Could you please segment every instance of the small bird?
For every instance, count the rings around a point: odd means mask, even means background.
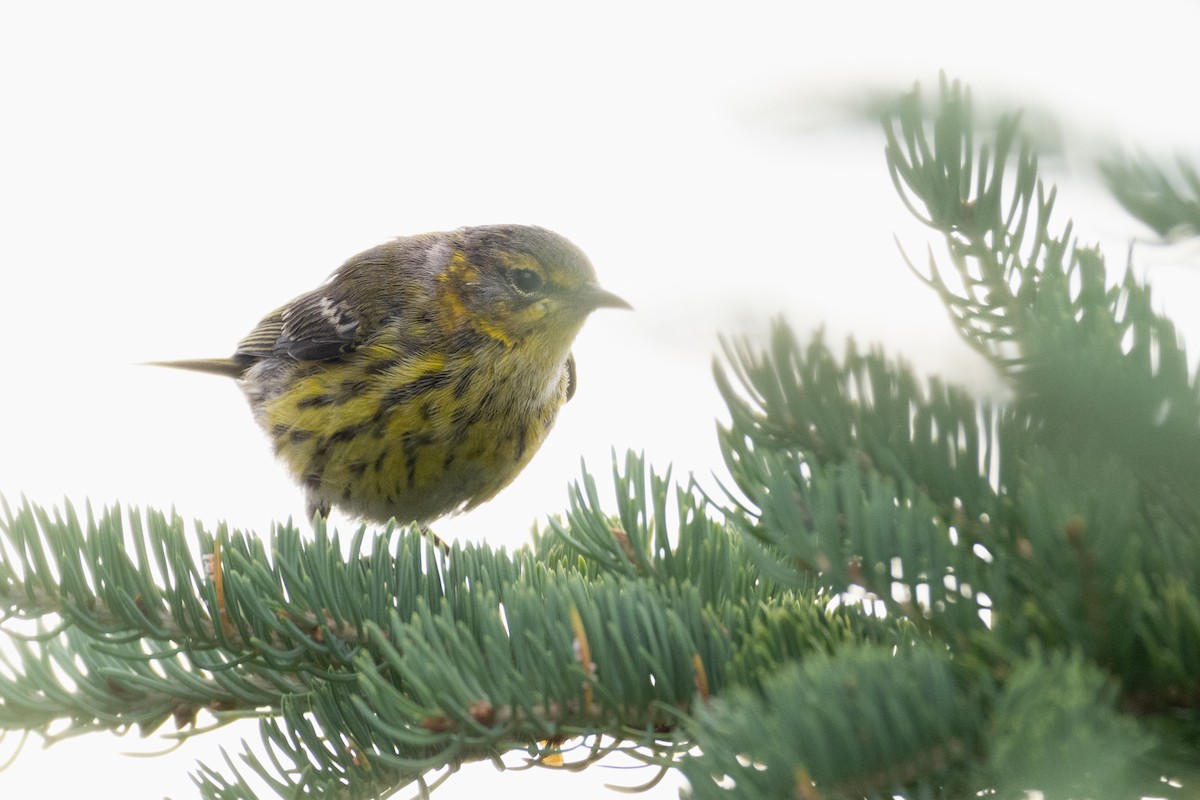
[[[267,315],[239,344],[230,358],[156,362],[160,365],[235,377],[277,454],[304,489],[309,517],[336,507],[362,520],[428,523],[440,517],[472,508],[496,495],[517,476],[543,442],[562,405],[574,395],[577,371],[570,346],[589,313],[601,307],[631,308],[624,300],[598,286],[592,265],[581,250],[562,236],[538,226],[490,225],[401,237],[351,257],[323,284]]]

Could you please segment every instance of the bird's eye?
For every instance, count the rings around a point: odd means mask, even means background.
[[[543,286],[543,278],[539,273],[533,270],[520,268],[511,270],[509,274],[509,280],[515,289],[523,294],[532,294],[541,290]]]

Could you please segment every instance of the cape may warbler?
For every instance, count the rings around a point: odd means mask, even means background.
[[[576,373],[570,345],[589,313],[600,307],[629,308],[625,301],[599,287],[588,258],[567,239],[540,227],[496,225],[402,237],[352,257],[322,285],[266,316],[240,343],[231,358],[166,362],[170,366],[230,376],[238,380],[260,426],[267,432],[278,455],[305,490],[309,514],[327,515],[332,505],[363,519],[425,522],[484,503],[514,479],[544,440],[561,406],[574,393]]]

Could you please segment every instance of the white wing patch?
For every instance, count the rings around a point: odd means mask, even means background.
[[[351,333],[358,327],[358,321],[347,314],[345,308],[334,302],[327,296],[321,296],[318,302],[320,311],[340,335],[346,335]]]

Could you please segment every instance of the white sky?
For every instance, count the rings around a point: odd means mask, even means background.
[[[939,68],[970,83],[978,100],[1039,106],[1063,115],[1068,143],[1086,149],[1110,141],[1168,148],[1196,142],[1194,32],[1200,28],[1197,4],[1154,0],[1136,6],[1044,2],[640,3],[617,1],[580,7],[551,2],[401,4],[51,2],[0,6],[0,327],[8,367],[0,400],[0,494],[53,505],[63,498],[177,508],[184,517],[265,531],[271,520],[303,513],[300,494],[277,465],[232,381],[136,366],[146,360],[225,355],[264,313],[317,284],[348,256],[396,235],[493,222],[534,222],[564,233],[589,253],[604,284],[633,303],[636,313],[599,311],[577,341],[580,389],[531,467],[496,501],[436,528],[442,536],[519,545],[534,521],[563,509],[582,456],[606,485],[611,448],[644,450],[655,466],[721,474],[713,420],[724,415],[708,367],[719,333],[757,333],[778,313],[804,333],[824,323],[833,340],[881,341],[923,369],[993,392],[987,369],[954,336],[939,306],[905,270],[895,250],[894,233],[920,258],[927,236],[907,219],[885,173],[879,132],[836,125],[829,108],[865,89],[902,91],[916,79],[933,91]],[[217,766],[216,746],[239,749],[236,734],[199,739],[168,758],[132,759],[113,753],[159,749],[161,742],[98,736],[25,753],[0,779],[5,796],[83,797],[116,790],[128,797],[195,796],[186,774],[197,757]],[[640,784],[652,775],[595,768],[581,775],[499,774],[486,764],[451,778],[440,798],[474,797],[484,786],[529,797],[610,796],[599,783]],[[1143,232],[1094,193],[1094,183],[1067,162],[1059,207],[1085,239],[1110,242],[1109,263],[1122,264],[1128,239]],[[1159,267],[1168,308],[1191,311],[1200,285],[1171,249],[1138,250]],[[667,781],[651,797],[673,797],[678,782]]]

